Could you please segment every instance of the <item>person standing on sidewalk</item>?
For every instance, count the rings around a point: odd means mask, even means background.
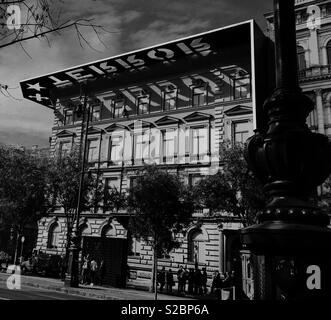
[[[188,276],[188,294],[192,295],[193,294],[194,282],[194,269],[192,268],[190,268]]]
[[[203,269],[202,267],[202,290],[203,294],[207,294],[207,283],[208,277],[205,266]]]
[[[183,288],[184,290],[183,286],[184,272],[183,266],[180,266],[179,270],[177,272],[178,289],[178,291],[179,294],[183,293]]]
[[[90,275],[90,261],[89,254],[88,254],[83,258],[82,275],[82,284],[88,284]]]
[[[166,274],[165,268],[164,265],[158,275],[158,279],[157,280],[160,285],[160,292],[163,292],[164,284],[165,286]]]
[[[91,286],[93,286],[95,283],[97,273],[98,269],[98,265],[94,258],[92,258],[90,269]]]
[[[168,272],[167,271],[166,280],[166,285],[167,293],[172,293],[172,287],[174,283],[172,270],[170,268]]]

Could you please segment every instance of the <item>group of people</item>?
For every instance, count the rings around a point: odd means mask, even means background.
[[[102,284],[102,279],[103,261],[100,262],[100,266],[94,258],[93,256],[91,259],[88,253],[82,260],[81,275],[81,283],[87,285],[85,284],[89,284],[92,286],[95,284]]]
[[[219,295],[221,290],[224,288],[229,288],[235,286],[235,275],[233,270],[231,273],[227,272],[224,275],[222,272],[222,275],[219,271],[215,271],[213,277],[211,289],[211,293],[216,293],[214,294]]]
[[[180,266],[177,272],[178,292],[179,294],[200,295],[207,294],[208,290],[207,289],[207,275],[206,268],[199,269],[198,267],[194,268],[187,269],[187,267]],[[160,288],[160,292],[163,292],[164,286],[166,286],[166,293],[172,293],[173,288],[174,284],[175,286],[174,275],[170,268],[167,272],[164,267],[158,272],[157,281]]]

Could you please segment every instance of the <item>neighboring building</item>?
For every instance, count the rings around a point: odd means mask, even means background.
[[[103,178],[105,188],[116,187],[124,192],[134,183],[135,176],[145,163],[153,163],[180,175],[186,183],[195,184],[204,176],[216,173],[219,167],[219,145],[228,139],[238,142],[243,142],[252,135],[255,125],[263,126],[263,118],[255,106],[261,106],[268,92],[268,76],[272,76],[267,60],[270,43],[252,20],[239,24],[84,65],[36,78],[23,81],[21,85],[24,97],[54,110],[55,116],[51,146],[52,153],[67,153],[74,143],[79,145],[84,135],[82,120],[75,112],[81,103],[82,83],[88,94],[88,103],[91,111],[88,135],[88,168]],[[181,246],[159,258],[159,264],[176,271],[179,265],[194,266],[196,262],[201,266],[206,266],[209,274],[218,269],[222,271],[240,268],[239,249],[240,244],[237,231],[241,226],[241,222],[229,213],[222,218],[208,218],[201,212],[196,212],[192,217],[192,223],[180,239]],[[80,223],[83,240],[83,247],[93,239],[96,255],[105,239],[126,239],[128,217],[126,212],[105,212],[101,206],[96,212],[84,212]],[[51,216],[40,220],[38,241],[36,249],[53,254],[62,254],[65,249],[65,234],[66,226],[63,212],[60,208]],[[152,259],[151,248],[139,239],[128,239],[130,244],[128,260],[131,278],[150,278]],[[109,240],[109,251],[113,250]]]
[[[331,1],[315,0],[296,0],[295,4],[297,31],[297,46],[299,77],[300,85],[304,93],[312,99],[315,103],[315,108],[310,114],[307,120],[307,124],[312,131],[324,134],[331,138]],[[269,37],[274,40],[274,32],[273,13],[269,13],[265,15],[267,20]],[[318,193],[322,195],[326,191],[319,187]],[[331,203],[331,198],[326,200]]]

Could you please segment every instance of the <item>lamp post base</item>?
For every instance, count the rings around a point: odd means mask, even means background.
[[[331,256],[328,254],[331,249],[331,229],[323,226],[315,226],[304,224],[279,221],[269,221],[241,230],[242,242],[247,250],[242,254],[246,257],[242,261],[249,261],[253,267],[250,273],[254,284],[250,286],[250,296],[255,300],[319,300],[331,297]],[[248,267],[243,265],[243,269]]]
[[[78,288],[79,286],[79,253],[80,249],[75,245],[70,248],[70,250],[68,260],[68,266],[67,271],[64,282],[65,287],[69,287]]]

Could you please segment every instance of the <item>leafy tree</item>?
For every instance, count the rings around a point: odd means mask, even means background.
[[[76,221],[77,213],[78,196],[81,176],[81,162],[79,148],[73,148],[71,152],[66,154],[57,153],[51,161],[48,171],[48,178],[49,194],[58,207],[62,207],[63,209],[66,221],[66,257],[68,257],[68,251],[75,221]],[[90,173],[84,175],[84,180],[80,207],[81,211],[92,210],[96,209],[101,199],[102,195],[103,186],[99,178],[89,172]]]
[[[0,200],[0,213],[3,223],[9,228],[14,228],[14,233],[17,233],[17,239],[21,236],[26,226],[31,223],[38,221],[42,216],[46,216],[52,209],[52,201],[48,195],[47,178],[48,159],[34,155],[24,150],[11,147],[0,146],[0,189],[1,193]]]
[[[208,176],[202,180],[196,185],[195,190],[196,197],[200,205],[210,210],[209,214],[214,216],[221,215],[225,212],[239,218],[245,227],[255,223],[257,213],[265,206],[265,199],[261,183],[257,181],[247,167],[244,157],[244,146],[240,144],[233,145],[229,142],[221,146],[220,155],[220,159],[222,167],[215,175]]]
[[[160,169],[155,166],[146,166],[136,179],[135,185],[129,189],[128,204],[129,212],[133,214],[129,226],[129,228],[134,237],[145,240],[152,248],[153,252],[153,263],[152,272],[151,291],[155,291],[155,299],[157,299],[157,288],[156,284],[157,266],[157,254],[162,250],[170,250],[176,246],[174,235],[182,230],[188,222],[193,212],[192,193],[183,184],[178,176],[169,173]]]

